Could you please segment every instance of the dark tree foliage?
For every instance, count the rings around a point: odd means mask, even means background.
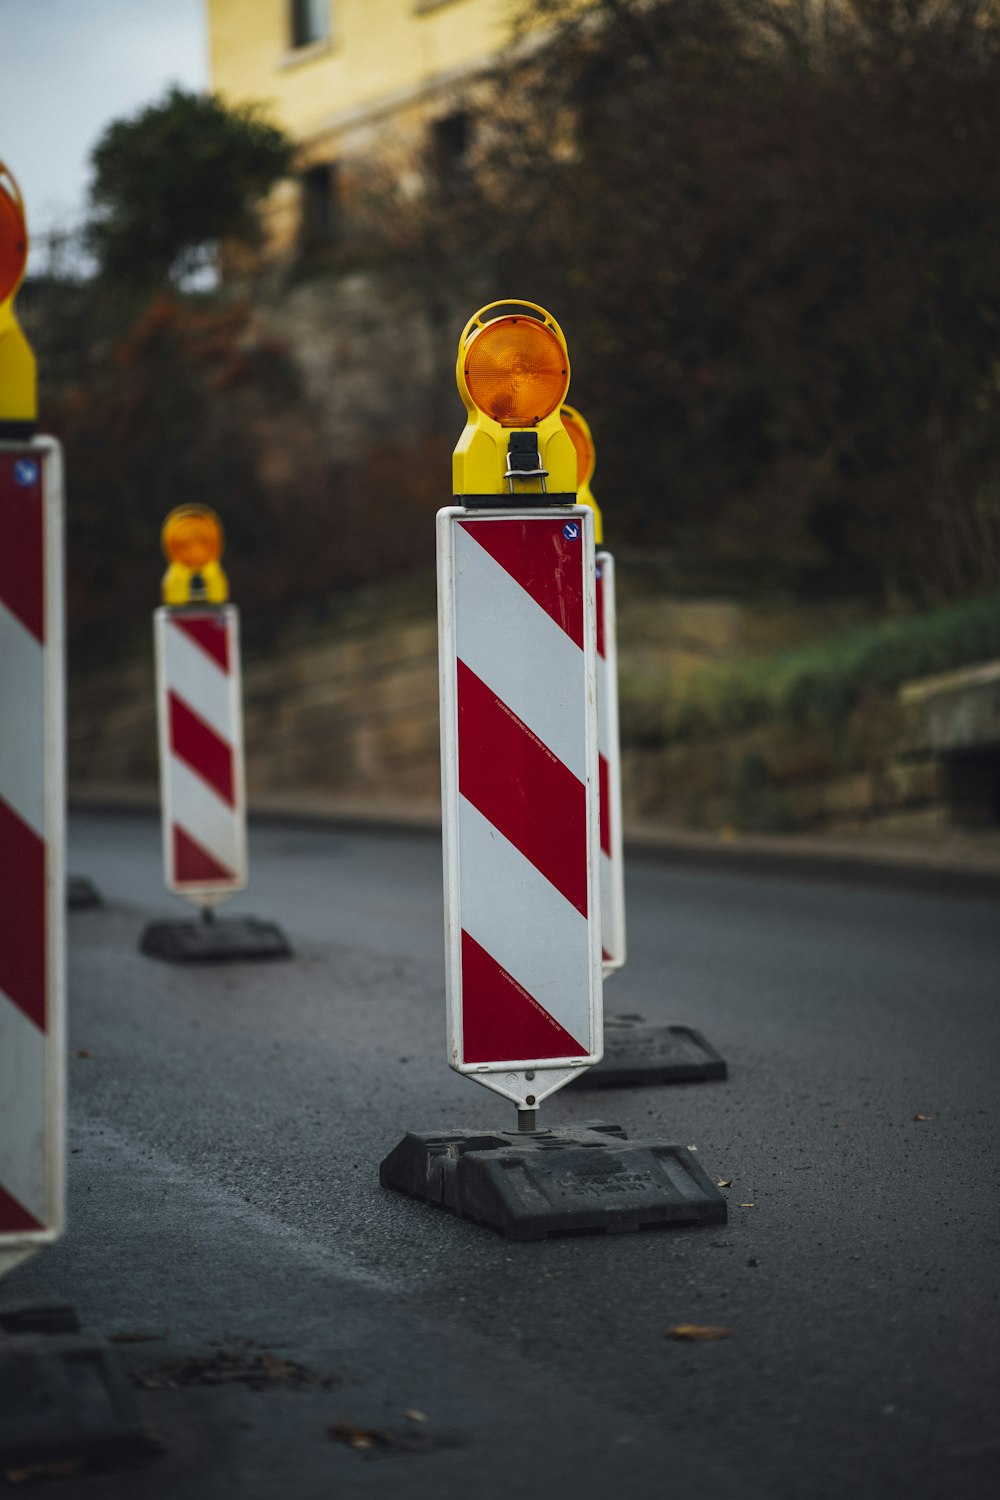
[[[77,664],[118,652],[145,632],[165,564],[159,552],[160,527],[169,510],[181,503],[207,503],[223,517],[227,535],[225,563],[236,599],[259,621],[317,607],[342,591],[382,577],[433,568],[433,528],[423,523],[433,513],[439,474],[447,470],[448,452],[444,444],[417,455],[383,439],[347,462],[335,462],[316,439],[317,420],[286,345],[261,335],[247,301],[219,303],[167,293],[156,295],[123,333],[106,339],[89,368],[48,396],[46,424],[66,445],[71,486],[67,541],[68,609]]]
[[[589,417],[598,441],[597,487],[612,538],[669,545],[690,570],[758,585],[867,591],[929,603],[996,586],[1000,570],[1000,131],[1000,0],[599,0],[584,9],[570,0],[530,0],[525,11],[550,23],[546,45],[517,40],[481,108],[475,170],[458,195],[451,184],[433,186],[422,209],[393,217],[394,251],[408,223],[415,254],[435,246],[434,274],[471,296],[521,295],[547,304],[567,329],[574,372],[571,398]]]
[[[282,132],[260,118],[255,107],[227,108],[217,96],[192,93],[173,87],[162,100],[129,119],[117,120],[107,128],[94,150],[88,238],[103,273],[110,280],[143,288],[180,280],[207,262],[219,240],[254,237],[258,231],[253,207],[277,180],[291,171],[292,146]]]

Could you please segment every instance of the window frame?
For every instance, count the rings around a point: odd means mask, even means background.
[[[286,18],[287,22],[286,32],[288,53],[295,56],[309,50],[317,50],[330,45],[333,32],[332,0],[287,0]],[[319,15],[323,29],[314,31]]]

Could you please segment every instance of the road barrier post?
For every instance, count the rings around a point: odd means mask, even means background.
[[[564,403],[561,416],[576,450],[579,499],[594,510],[596,543],[597,683],[601,842],[600,865],[601,924],[604,980],[613,976],[625,966],[627,953],[621,763],[618,695],[617,628],[614,555],[604,546],[603,516],[590,487],[596,463],[596,450],[590,426],[578,410]],[[701,1033],[688,1025],[651,1023],[638,1014],[604,1014],[604,1057],[578,1081],[590,1087],[720,1080],[727,1078],[727,1064]]]
[[[686,1147],[628,1139],[619,1126],[600,1123],[562,1131],[537,1127],[538,1105],[600,1059],[602,1048],[602,969],[599,871],[600,831],[596,681],[597,642],[593,510],[578,503],[576,453],[560,414],[570,377],[565,338],[554,318],[534,303],[503,301],[485,306],[466,325],[459,342],[457,380],[469,418],[453,457],[454,505],[437,513],[448,1037],[450,1066],[516,1105],[517,1131],[409,1133],[380,1165],[381,1182],[526,1239],[575,1230],[632,1229],[651,1224],[725,1222],[725,1202]]]
[[[64,647],[62,609],[62,463],[60,445],[46,437],[8,442],[0,424],[0,717],[0,1174],[0,1272],[6,1271],[61,1235],[64,1225],[65,1115]]]
[[[175,962],[284,957],[291,950],[277,925],[248,917],[217,919],[214,908],[246,887],[248,878],[238,609],[228,601],[228,583],[221,565],[224,532],[217,516],[205,506],[187,505],[176,508],[165,520],[162,539],[169,565],[162,584],[164,604],[154,612],[154,626],[164,872],[167,889],[199,910],[201,920],[156,921],[146,928],[140,945],[145,954]]]
[[[65,1126],[64,662],[62,556],[62,462],[60,446],[52,438],[38,437],[35,359],[15,316],[14,302],[27,262],[28,238],[22,199],[14,178],[0,162],[0,805],[0,1275],[60,1236],[64,1222]]]
[[[37,436],[35,358],[15,318],[13,303],[27,263],[28,238],[21,195],[9,170],[0,162],[0,1278],[62,1235],[65,1222],[66,1113],[65,858],[65,779],[62,452],[51,437]],[[149,1447],[131,1389],[107,1344],[78,1336],[73,1307],[51,1296],[43,1300],[0,1301],[0,1470],[10,1478],[21,1468],[64,1459],[77,1466],[99,1451],[104,1462],[140,1457]]]

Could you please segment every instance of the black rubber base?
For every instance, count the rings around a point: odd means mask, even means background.
[[[75,1314],[64,1304],[50,1302],[33,1309],[26,1303],[0,1310],[0,1470],[8,1474],[24,1469],[26,1480],[34,1466],[70,1460],[87,1466],[120,1467],[142,1461],[158,1449],[142,1426],[133,1391],[112,1349],[101,1341],[60,1331],[75,1326]]]
[[[149,924],[143,934],[139,949],[146,955],[177,963],[218,962],[291,957],[291,949],[281,929],[275,923],[249,918],[217,918],[211,921],[185,920],[160,921]]]
[[[0,1334],[36,1334],[75,1333],[79,1331],[79,1323],[73,1306],[56,1296],[28,1301],[5,1301],[0,1304]]]
[[[103,907],[103,902],[97,890],[88,878],[77,876],[69,876],[66,883],[67,901],[68,909],[72,911],[90,909],[98,909]]]
[[[726,1202],[688,1148],[656,1141],[629,1141],[620,1126],[594,1121],[579,1127],[526,1133],[499,1131],[476,1134],[468,1132],[408,1133],[380,1165],[380,1183],[495,1228],[514,1240],[535,1240],[562,1234],[585,1232],[625,1232],[652,1226],[722,1224],[727,1220]]]
[[[604,1016],[604,1056],[601,1062],[586,1070],[573,1082],[575,1087],[600,1087],[724,1080],[727,1076],[727,1064],[700,1032],[688,1026],[648,1023],[639,1015]]]

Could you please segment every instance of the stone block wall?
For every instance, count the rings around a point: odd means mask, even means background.
[[[795,831],[933,837],[983,811],[1000,747],[982,747],[982,734],[992,732],[1000,688],[1000,665],[994,664],[864,701],[844,722],[828,729],[781,724],[665,745],[636,734],[622,749],[626,827],[636,832],[652,825],[714,832],[778,833]],[[439,808],[437,641],[430,584],[404,607],[385,594],[319,625],[299,626],[266,642],[243,640],[247,780],[251,809],[325,810],[363,816],[433,820]],[[158,775],[150,641],[123,664],[70,677],[69,760],[71,792],[116,800],[154,800]],[[636,681],[665,693],[693,666],[741,655],[749,636],[774,636],[776,622],[725,601],[629,600],[626,593],[619,631],[623,693]],[[624,719],[641,726],[642,714],[626,701]],[[976,746],[965,745],[969,724],[976,728]]]
[[[248,798],[251,808],[308,806],[322,800],[333,810],[433,816],[439,804],[438,704],[436,622],[425,618],[336,620],[264,646],[243,640],[244,727]],[[151,647],[112,667],[71,675],[68,698],[69,777],[71,794],[115,801],[148,801],[156,796],[158,775],[152,652]]]

